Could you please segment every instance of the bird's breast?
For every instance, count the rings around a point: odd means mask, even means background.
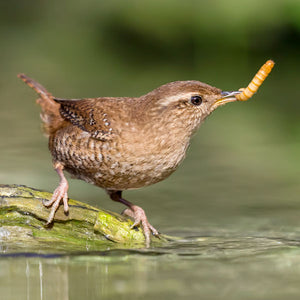
[[[73,126],[70,126],[57,131],[54,136],[50,137],[49,146],[54,161],[58,161],[62,163],[67,171],[77,178],[107,189],[123,190],[137,188],[153,184],[164,179],[174,172],[179,164],[184,158],[187,146],[187,143],[180,143],[173,145],[166,136],[164,137],[141,140],[141,137],[127,139],[125,135],[121,135],[110,141],[102,141],[91,138],[89,134]]]

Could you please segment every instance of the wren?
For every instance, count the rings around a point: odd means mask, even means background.
[[[159,182],[172,174],[184,158],[192,135],[206,118],[219,106],[237,100],[235,96],[241,91],[227,92],[198,81],[179,81],[168,83],[140,97],[107,97],[76,99],[61,99],[53,97],[43,86],[23,74],[18,74],[20,78],[38,93],[40,97],[37,102],[42,108],[41,117],[45,132],[49,139],[49,147],[53,160],[53,165],[60,178],[59,184],[54,192],[51,200],[44,205],[51,208],[47,224],[53,222],[55,213],[62,202],[66,214],[68,210],[68,183],[62,170],[69,172],[72,176],[105,189],[112,200],[124,203],[127,207],[123,213],[135,219],[132,227],[141,225],[144,233],[147,247],[150,243],[150,234],[158,236],[158,232],[148,221],[144,210],[140,207],[133,204],[122,197],[122,191],[139,188]]]

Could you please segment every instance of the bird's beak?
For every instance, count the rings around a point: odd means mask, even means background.
[[[234,96],[241,93],[241,91],[222,91],[221,94],[221,98],[218,99],[213,103],[212,108],[215,109],[220,106],[228,103],[231,102],[237,101],[236,97]]]

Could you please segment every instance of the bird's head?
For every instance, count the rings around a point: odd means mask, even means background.
[[[219,89],[198,81],[176,81],[163,85],[144,96],[143,96],[149,105],[148,110],[151,115],[159,120],[161,120],[162,126],[166,125],[166,128],[180,128],[191,134],[195,131],[208,115],[212,113],[216,108],[227,103],[236,101],[235,95],[241,92],[237,91],[230,92]]]

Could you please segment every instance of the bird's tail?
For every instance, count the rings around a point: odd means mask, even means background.
[[[40,115],[43,123],[43,128],[46,135],[49,135],[55,132],[59,128],[62,126],[63,120],[59,112],[60,105],[54,101],[52,94],[47,91],[44,87],[29,77],[23,74],[18,74],[18,77],[22,79],[27,85],[33,89],[39,94],[40,98],[35,101],[41,106],[42,111]]]

